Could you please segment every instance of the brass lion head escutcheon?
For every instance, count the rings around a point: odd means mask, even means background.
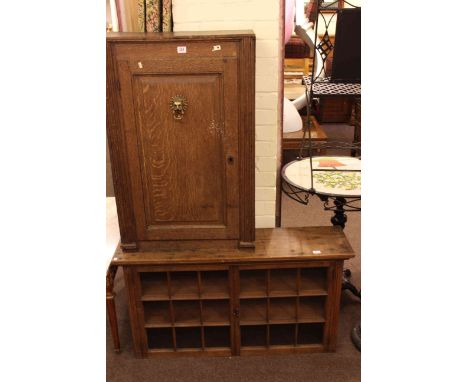
[[[170,102],[170,106],[172,110],[174,119],[178,120],[182,119],[186,110],[188,106],[188,102],[187,102],[186,98],[181,95],[177,95],[173,97],[172,97]]]

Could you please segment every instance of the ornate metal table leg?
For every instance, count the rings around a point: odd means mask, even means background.
[[[344,210],[344,205],[346,204],[346,200],[343,198],[337,197],[334,202],[336,208],[334,210],[334,215],[331,219],[332,225],[339,226],[344,229],[345,225],[347,221],[347,217]],[[343,270],[342,290],[348,290],[354,295],[360,299],[361,295],[360,291],[350,282],[351,272],[348,268]],[[351,334],[351,338],[353,343],[360,352],[361,348],[361,327],[360,323],[353,328]]]
[[[340,226],[344,229],[347,221],[347,217],[344,211],[344,206],[346,202],[345,198],[339,197],[337,197],[334,202],[336,208],[334,211],[334,215],[331,219],[332,224],[336,226]]]
[[[360,299],[361,299],[361,292],[351,283],[349,279],[351,275],[351,271],[349,269],[345,269],[343,272],[342,291],[349,290],[354,295]],[[360,352],[361,350],[361,325],[360,323],[353,327],[351,334],[351,338],[353,343]]]
[[[115,295],[113,289],[114,281],[117,270],[117,266],[111,264],[108,268],[106,276],[106,302],[107,312],[113,340],[114,350],[116,353],[120,353],[120,342],[118,328],[117,317],[116,313],[114,297]]]
[[[332,224],[335,226],[340,226],[343,230],[347,221],[347,217],[344,210],[344,206],[346,203],[346,199],[341,197],[337,197],[334,201],[335,206],[334,211],[334,215],[331,219]],[[357,289],[349,280],[352,272],[348,269],[343,270],[343,279],[342,290],[349,290],[358,297],[360,298],[360,293]]]

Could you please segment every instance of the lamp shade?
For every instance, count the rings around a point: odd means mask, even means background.
[[[288,133],[302,130],[302,120],[300,115],[298,111],[292,102],[286,98],[284,98],[283,109],[283,132]]]

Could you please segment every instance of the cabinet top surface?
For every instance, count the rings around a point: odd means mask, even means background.
[[[344,260],[354,257],[354,253],[341,228],[331,226],[327,227],[285,228],[256,229],[256,249],[229,249],[211,248],[188,250],[160,250],[132,252],[123,252],[118,246],[114,254],[113,263],[117,265],[160,265],[218,263],[251,262],[280,261],[311,261]]]
[[[195,40],[204,39],[202,40],[213,39],[228,39],[244,37],[254,37],[255,35],[252,30],[228,30],[226,31],[206,31],[162,32],[108,32],[106,38],[108,42],[135,41],[159,41],[176,40],[180,39],[187,40],[191,39]]]

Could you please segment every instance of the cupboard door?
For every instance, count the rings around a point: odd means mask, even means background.
[[[146,56],[144,61],[118,60],[118,73],[120,84],[125,136],[138,240],[223,239],[237,239],[239,235],[238,91],[237,86],[237,60],[233,58],[204,60],[186,58],[178,60],[150,59]],[[187,104],[183,116],[179,119],[175,118],[170,101],[176,96],[182,96]]]

